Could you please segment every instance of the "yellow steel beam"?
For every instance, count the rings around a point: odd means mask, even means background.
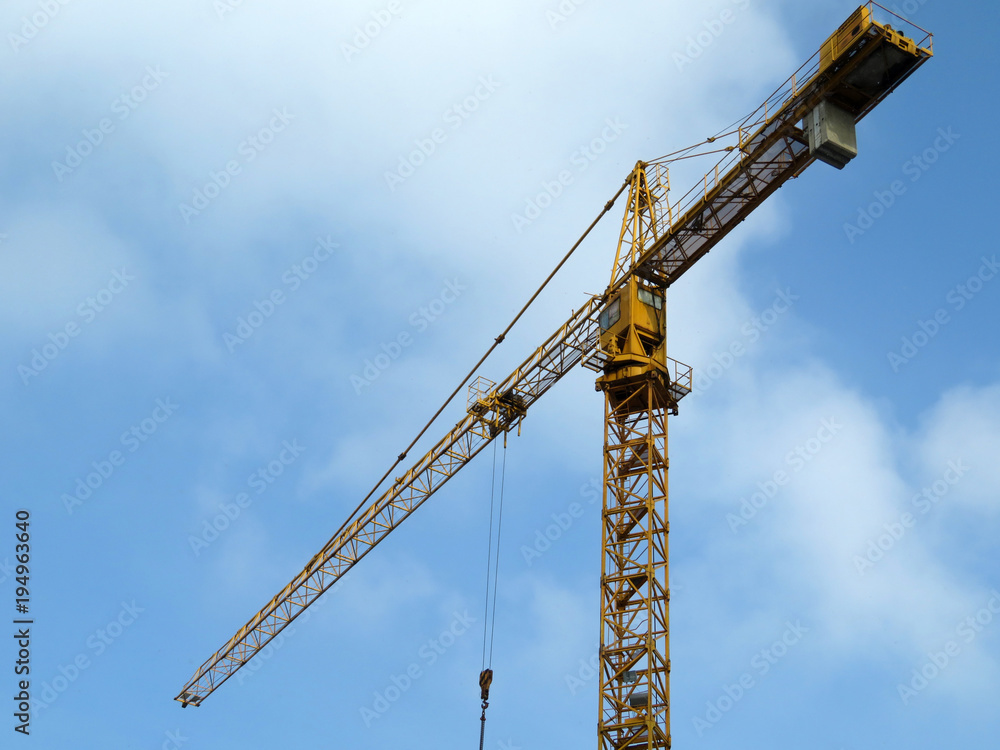
[[[623,278],[624,286],[608,300],[599,318],[598,355],[603,373],[596,383],[605,396],[604,478],[602,532],[599,748],[605,750],[670,748],[667,481],[667,413],[677,413],[677,401],[690,390],[690,375],[666,357],[666,301],[662,291],[628,274],[629,261],[640,257],[645,246],[655,238],[655,211],[644,164],[639,163],[632,173],[628,202],[612,275]]]

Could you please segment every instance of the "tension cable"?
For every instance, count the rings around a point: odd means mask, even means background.
[[[494,556],[494,512],[496,489],[497,447],[494,441],[493,469],[491,479],[490,514],[485,596],[483,648],[482,655],[482,667],[479,677],[479,683],[481,694],[481,715],[480,750],[484,749],[486,710],[489,705],[489,691],[493,678],[492,661],[495,630],[496,607],[499,564],[500,542],[505,481],[505,473],[507,449],[507,433],[504,431],[504,443],[501,463],[499,500],[496,510],[496,552]],[[490,596],[492,576],[492,603]],[[487,651],[487,639],[490,645]]]

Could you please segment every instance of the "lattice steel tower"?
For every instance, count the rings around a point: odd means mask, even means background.
[[[665,290],[627,273],[658,236],[657,202],[648,184],[645,164],[639,163],[630,177],[629,194],[609,290],[625,280],[618,292],[611,296],[600,317],[598,351],[594,364],[600,363],[604,374],[596,381],[605,398],[604,474],[602,536],[599,744],[602,750],[625,748],[670,748],[668,612],[667,413],[676,414],[678,400],[690,390],[690,370],[666,359]],[[680,373],[681,383],[671,376]]]

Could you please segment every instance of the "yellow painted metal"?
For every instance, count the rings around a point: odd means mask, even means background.
[[[646,232],[639,253],[629,268],[616,260],[610,294],[632,273],[655,285],[669,287],[774,192],[814,162],[801,121],[824,99],[851,114],[857,123],[933,55],[933,36],[872,1],[851,15],[865,20],[864,31],[852,36],[853,27],[846,24],[830,39],[837,39],[836,56],[827,61],[821,48],[756,110],[732,128],[733,148],[684,195],[672,198],[670,203],[653,189],[648,214],[656,219],[652,232]],[[664,166],[671,159],[650,161],[647,168]],[[724,141],[722,134],[714,142]]]
[[[733,131],[737,139],[724,158],[680,199],[668,201],[667,159],[637,164],[630,178],[629,198],[608,290],[582,307],[499,386],[481,379],[472,385],[467,415],[380,496],[363,508],[311,559],[304,569],[195,672],[176,698],[183,705],[198,705],[500,434],[520,425],[531,405],[578,363],[602,374],[596,385],[605,395],[604,496],[602,518],[600,750],[670,747],[669,720],[667,414],[676,414],[678,401],[691,391],[691,369],[666,356],[665,290],[778,188],[814,162],[799,123],[821,100],[831,101],[860,120],[933,54],[932,37],[911,36],[876,17],[891,12],[871,1],[855,13],[806,64]]]
[[[881,36],[891,44],[914,56],[932,56],[932,35],[877,2],[869,2],[860,7],[821,45],[819,70],[820,74],[855,48],[860,40],[867,35]],[[923,35],[915,39],[907,36],[904,32],[893,27],[893,23],[907,27],[907,33],[919,32]],[[884,23],[877,20],[878,14],[884,16]]]
[[[496,388],[496,384],[484,377],[480,376],[468,386],[469,395],[467,407],[468,412],[478,417],[482,423],[489,428],[490,435],[494,436],[502,430],[507,432],[516,424],[520,435],[520,424],[527,411],[527,400],[525,395],[516,385],[502,391]]]
[[[626,277],[640,255],[657,237],[656,201],[651,192],[644,163],[638,162],[631,175],[627,209],[624,215],[616,257],[612,269],[611,285],[613,286]]]
[[[628,203],[619,240],[612,282],[623,276],[623,285],[609,297],[599,317],[598,351],[603,353],[603,373],[596,383],[605,396],[605,422],[602,536],[599,746],[600,750],[670,748],[667,480],[667,413],[677,413],[677,400],[690,391],[690,368],[686,368],[686,381],[676,382],[677,367],[671,368],[666,357],[666,302],[663,290],[641,280],[629,271],[648,241],[656,236],[656,218],[645,167],[640,161],[632,172]]]
[[[820,73],[849,50],[858,37],[866,33],[872,24],[872,14],[870,6],[861,6],[842,24],[840,28],[824,42],[820,49]]]
[[[600,750],[670,748],[669,638],[667,444],[667,413],[677,410],[664,371],[651,364],[643,374],[601,383],[605,394],[605,430],[602,538],[599,744]]]
[[[665,341],[662,334],[666,312],[663,291],[649,286],[632,277],[626,281],[625,286],[616,293],[601,313],[599,343],[600,349],[612,357],[615,365],[614,372],[605,377],[627,377],[639,370],[657,363],[665,364]]]

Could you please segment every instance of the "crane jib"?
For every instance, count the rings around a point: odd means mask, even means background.
[[[305,609],[494,439],[512,426],[530,406],[597,346],[597,299],[592,299],[583,306],[507,378],[491,390],[493,397],[491,410],[470,413],[340,534],[331,539],[306,567],[199,669],[176,698],[183,705],[197,705],[263,648]],[[516,394],[517,410],[511,410],[512,394]]]

